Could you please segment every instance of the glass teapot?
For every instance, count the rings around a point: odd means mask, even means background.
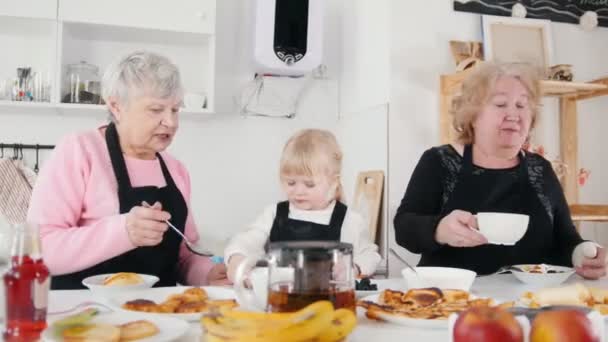
[[[238,300],[241,305],[274,312],[294,312],[318,300],[328,300],[332,302],[335,308],[345,308],[355,311],[355,275],[353,265],[352,244],[329,241],[292,241],[284,242],[270,243],[267,254],[261,259],[246,258],[237,268],[235,278],[235,288]],[[246,281],[250,284],[253,291],[246,290]]]

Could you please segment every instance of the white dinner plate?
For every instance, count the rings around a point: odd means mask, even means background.
[[[117,311],[131,313],[135,312],[150,317],[171,317],[193,322],[198,321],[201,317],[202,313],[154,313],[140,312],[123,309],[122,306],[125,302],[140,299],[152,300],[158,304],[166,300],[171,295],[183,293],[187,289],[192,287],[162,287],[158,288],[154,288],[133,292],[117,294],[108,298],[108,305]],[[237,299],[233,289],[226,287],[207,286],[202,288],[207,292],[210,300],[229,299]]]
[[[401,325],[419,328],[434,329],[448,329],[449,326],[447,318],[445,319],[420,319],[388,314],[387,313],[375,312],[374,314],[384,321],[396,324]],[[363,298],[360,300],[373,302],[379,304],[378,298],[379,296],[378,294],[374,294]],[[366,310],[362,308],[358,308],[358,310]]]
[[[139,320],[146,320],[156,325],[159,330],[159,333],[144,339],[137,340],[143,342],[152,342],[171,341],[180,338],[187,332],[190,327],[188,323],[178,319],[170,317],[153,316],[136,313],[114,312],[115,313],[101,314],[94,317],[91,321],[91,323],[101,323],[117,325]],[[55,337],[52,325],[51,323],[48,328],[44,330],[41,336],[43,341],[54,342],[60,342],[64,339]]]

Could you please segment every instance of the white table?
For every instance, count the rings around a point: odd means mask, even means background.
[[[391,341],[422,341],[426,342],[443,341],[449,341],[448,330],[436,330],[416,328],[396,325],[368,320],[363,315],[359,315],[359,321],[356,329],[349,337],[348,342]],[[511,274],[480,277],[476,279],[471,292],[478,296],[494,298],[501,301],[517,299],[526,291],[533,291],[538,289],[522,283],[516,279]],[[68,309],[84,301],[98,301],[103,302],[103,298],[97,298],[88,290],[64,290],[60,291],[50,291],[49,308],[50,312]],[[608,278],[595,281],[586,281],[575,275],[570,278],[565,284],[570,284],[578,282],[595,287],[608,288]],[[199,324],[192,323],[189,333],[179,341],[200,341],[201,329]],[[52,321],[52,316],[48,319]]]

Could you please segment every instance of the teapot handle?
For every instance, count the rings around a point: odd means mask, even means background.
[[[258,302],[253,291],[245,286],[245,282],[249,280],[249,275],[251,271],[259,261],[269,262],[265,258],[260,259],[247,257],[238,265],[235,274],[234,288],[238,303],[242,307],[266,310],[267,298],[264,303]],[[266,282],[265,287],[269,286]]]

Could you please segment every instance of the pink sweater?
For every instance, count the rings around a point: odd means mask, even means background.
[[[39,224],[43,257],[52,274],[58,275],[76,272],[87,268],[136,248],[131,242],[126,231],[126,214],[119,214],[119,204],[117,192],[117,184],[104,137],[98,128],[76,135],[67,136],[59,143],[42,169],[33,191],[27,220]],[[132,186],[136,187],[150,185],[162,187],[166,185],[159,162],[155,160],[142,160],[124,156]],[[161,154],[177,186],[188,204],[188,215],[184,234],[192,241],[197,241],[199,237],[190,206],[190,197],[191,191],[189,174],[182,164],[164,151]],[[207,283],[206,277],[213,264],[209,258],[197,256],[190,253],[182,242],[179,254],[179,267],[182,282],[193,285],[203,285]]]

